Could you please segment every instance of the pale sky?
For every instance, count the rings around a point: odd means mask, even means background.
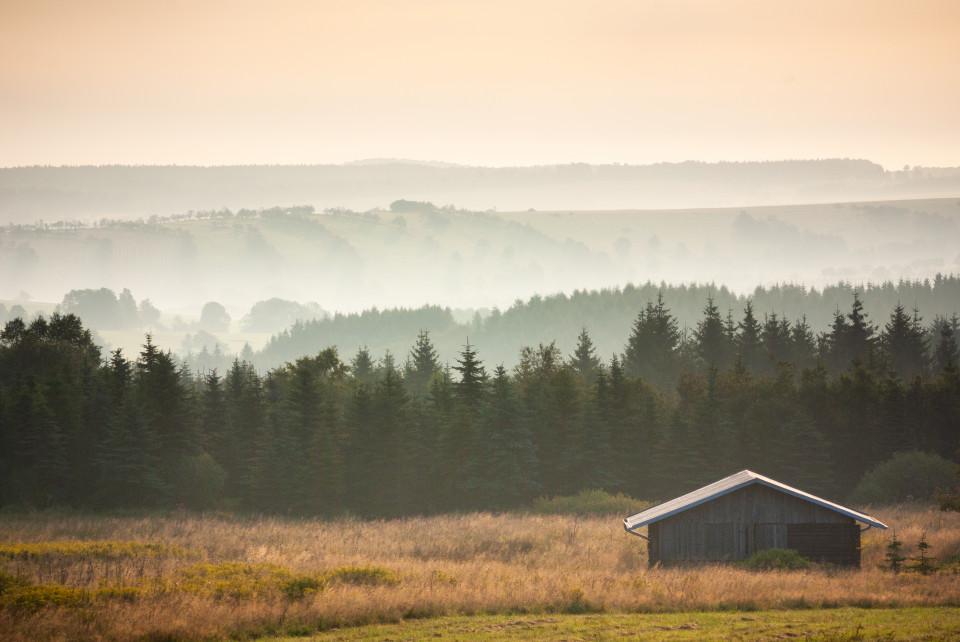
[[[662,161],[773,160],[848,157],[869,159],[886,166],[960,166],[960,2],[954,0],[301,0],[0,0],[0,167],[43,164],[313,164],[388,157],[500,166],[574,162],[643,164]]]

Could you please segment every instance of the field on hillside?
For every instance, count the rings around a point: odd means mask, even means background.
[[[481,513],[376,521],[348,518],[332,521],[292,520],[178,513],[137,516],[104,516],[49,512],[3,515],[0,526],[0,630],[14,640],[236,637],[307,634],[330,629],[442,616],[745,611],[851,607],[855,608],[960,606],[960,573],[956,564],[947,564],[934,574],[880,570],[892,532],[873,529],[863,534],[863,569],[753,572],[739,567],[648,568],[644,541],[624,533],[618,516],[596,517]],[[942,559],[960,555],[960,516],[924,506],[871,509],[871,514],[892,526],[910,557],[922,535],[933,546],[927,553]]]

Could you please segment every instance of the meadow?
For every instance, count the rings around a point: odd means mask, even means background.
[[[907,571],[896,574],[881,568],[893,533],[874,529],[864,532],[861,570],[816,567],[800,571],[752,571],[742,567],[717,565],[676,568],[648,568],[644,542],[624,532],[618,516],[471,513],[377,521],[346,518],[328,521],[174,512],[165,514],[109,516],[59,512],[11,513],[0,515],[0,630],[4,639],[250,639],[266,636],[304,636],[332,630],[361,631],[355,627],[482,616],[492,622],[554,622],[572,615],[674,614],[737,613],[797,611],[859,609],[931,609],[960,606],[960,515],[940,512],[928,505],[871,508],[871,514],[894,527],[907,558],[916,554],[916,544],[924,535],[939,568],[928,575]]]

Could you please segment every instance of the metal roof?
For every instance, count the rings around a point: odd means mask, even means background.
[[[624,519],[624,527],[629,531],[663,519],[752,484],[761,484],[835,511],[871,526],[883,529],[888,529],[885,524],[867,515],[828,501],[748,470],[744,470],[713,483]]]

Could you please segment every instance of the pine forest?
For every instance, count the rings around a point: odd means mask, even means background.
[[[329,346],[264,372],[239,357],[224,369],[194,370],[146,336],[139,354],[101,351],[79,317],[69,313],[8,320],[0,336],[0,505],[11,507],[66,506],[109,510],[177,506],[285,515],[391,517],[461,511],[523,509],[536,498],[599,489],[649,500],[666,499],[746,467],[822,496],[846,499],[869,472],[898,454],[919,451],[951,460],[956,452],[960,403],[956,316],[925,322],[920,312],[897,304],[883,320],[869,317],[856,291],[847,310],[838,310],[829,329],[815,333],[805,321],[755,313],[749,301],[736,321],[707,296],[696,328],[681,330],[662,292],[638,309],[623,347],[608,359],[598,354],[588,328],[581,328],[572,351],[564,352],[554,342],[520,347],[513,368],[484,360],[484,344],[465,341],[453,361],[442,362],[427,327],[412,334],[407,355],[375,354],[363,347],[346,356]]]

